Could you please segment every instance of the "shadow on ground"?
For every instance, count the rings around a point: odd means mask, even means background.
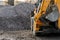
[[[56,33],[44,34],[40,34],[39,32],[39,34],[35,36],[40,37],[60,37],[60,33]]]

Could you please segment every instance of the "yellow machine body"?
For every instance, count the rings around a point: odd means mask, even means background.
[[[38,19],[40,19],[42,15],[46,14],[46,9],[47,11],[48,7],[52,1],[53,1],[56,6],[57,6],[59,14],[60,15],[60,0],[42,0],[41,5],[39,8],[39,11],[37,13],[35,9],[34,14],[33,18],[34,16],[34,21],[33,26],[34,32],[38,32],[41,28],[41,26],[46,26],[46,24],[40,20]],[[57,21],[57,27],[59,31],[60,28],[60,16],[59,17]]]

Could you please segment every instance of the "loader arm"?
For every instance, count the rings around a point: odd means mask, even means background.
[[[46,11],[48,6],[49,5],[51,0],[43,0],[41,4],[41,6],[39,12],[34,16],[36,21],[40,18],[43,13],[44,15]]]
[[[39,22],[39,18],[41,17],[41,15],[45,14],[46,11],[48,6],[49,6],[51,0],[43,0],[39,9],[40,9],[38,13],[35,12],[35,15],[34,15],[34,24],[33,24],[33,28],[35,31],[37,31],[40,29],[39,26],[37,26],[37,24],[42,24],[41,22]],[[38,22],[37,22],[38,21]],[[44,25],[44,24],[43,24]],[[37,28],[36,28],[37,27]]]

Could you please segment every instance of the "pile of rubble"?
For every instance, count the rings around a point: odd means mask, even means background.
[[[8,32],[8,30],[12,31],[17,30],[30,29],[30,17],[31,11],[33,11],[35,7],[35,5],[28,3],[21,3],[15,6],[7,6],[0,8],[0,30],[7,30]]]

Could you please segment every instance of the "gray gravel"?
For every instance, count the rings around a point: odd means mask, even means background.
[[[8,30],[6,31],[11,30],[9,31],[17,30],[30,29],[30,17],[31,11],[33,11],[35,7],[35,5],[28,3],[21,3],[21,4],[14,6],[7,6],[0,8],[0,30]]]

